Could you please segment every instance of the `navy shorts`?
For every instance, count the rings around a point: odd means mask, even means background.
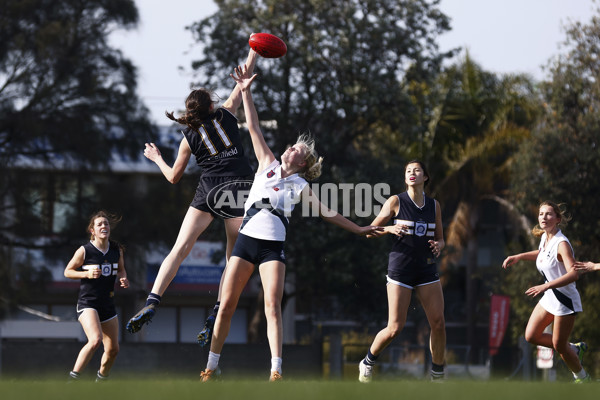
[[[253,180],[253,176],[242,177],[232,176],[211,176],[207,177],[201,177],[197,187],[195,195],[189,206],[211,214],[215,217],[219,217],[224,219],[244,217],[244,203],[248,196]]]
[[[235,256],[254,264],[262,264],[271,261],[279,261],[285,264],[284,243],[283,241],[274,241],[258,239],[247,236],[241,233],[239,233],[231,256]]]
[[[401,253],[395,252],[391,252],[389,256],[388,271],[387,277],[389,282],[412,289],[413,287],[429,284],[440,280],[437,270],[437,266],[434,259],[420,259],[422,260],[413,259]]]
[[[100,306],[95,305],[83,304],[77,303],[77,315],[79,319],[85,309],[93,309],[97,311],[101,323],[106,322],[116,317],[117,313],[114,304],[108,304]]]

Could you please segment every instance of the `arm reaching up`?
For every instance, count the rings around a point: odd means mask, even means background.
[[[234,115],[241,104],[242,100],[242,96],[240,88],[236,85],[232,91],[228,99],[223,103],[222,107],[226,109]],[[250,49],[245,65],[250,76],[253,74],[254,69],[256,62],[258,54],[254,50]]]
[[[244,107],[246,119],[256,157],[259,163],[257,173],[259,173],[275,160],[273,153],[267,144],[261,131],[257,113],[252,97],[250,89],[252,83],[257,75],[251,75],[246,66],[236,67],[234,73],[230,76],[237,82],[237,86],[242,92],[242,96],[244,103]]]

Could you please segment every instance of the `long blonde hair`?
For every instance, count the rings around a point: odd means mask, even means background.
[[[319,157],[315,149],[315,140],[310,134],[304,133],[299,136],[296,142],[299,145],[303,145],[306,150],[306,156],[304,160],[306,164],[302,171],[299,172],[299,175],[310,181],[316,179],[321,175],[322,171],[322,167],[323,157]]]
[[[565,204],[563,203],[558,204],[551,201],[544,201],[539,205],[538,210],[543,206],[550,206],[560,220],[558,227],[560,229],[566,227],[571,218],[566,212]],[[537,224],[532,230],[532,234],[536,237],[541,237],[545,231]]]

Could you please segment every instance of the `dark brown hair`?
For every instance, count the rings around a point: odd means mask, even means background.
[[[111,231],[115,228],[122,218],[121,217],[107,212],[102,210],[96,212],[90,217],[87,228],[86,232],[89,234],[91,230],[93,230],[94,225],[94,221],[99,218],[105,218],[108,220]],[[95,235],[91,234],[90,239],[93,240]]]
[[[428,178],[424,181],[424,187],[426,187],[429,183],[430,179],[431,179],[427,168],[425,164],[421,161],[417,159],[413,159],[405,164],[404,171],[405,173],[408,166],[409,165],[415,163],[419,164],[421,168],[423,171],[424,176]]]
[[[214,102],[212,98],[212,92],[205,89],[195,89],[189,94],[185,102],[186,109],[184,114],[178,118],[174,117],[173,113],[165,112],[166,116],[170,119],[181,124],[186,125],[195,130],[199,128],[204,120],[208,119],[211,115],[211,106]]]

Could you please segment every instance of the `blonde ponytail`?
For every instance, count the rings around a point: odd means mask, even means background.
[[[321,175],[322,171],[322,167],[323,157],[319,157],[315,149],[315,142],[313,137],[309,134],[304,133],[300,135],[297,140],[296,144],[304,146],[306,150],[306,156],[304,160],[306,164],[302,171],[299,172],[299,175],[310,181],[316,179]]]
[[[304,178],[307,180],[311,181],[316,179],[321,176],[322,171],[322,167],[323,157],[319,157],[317,161],[312,164],[303,174]]]

